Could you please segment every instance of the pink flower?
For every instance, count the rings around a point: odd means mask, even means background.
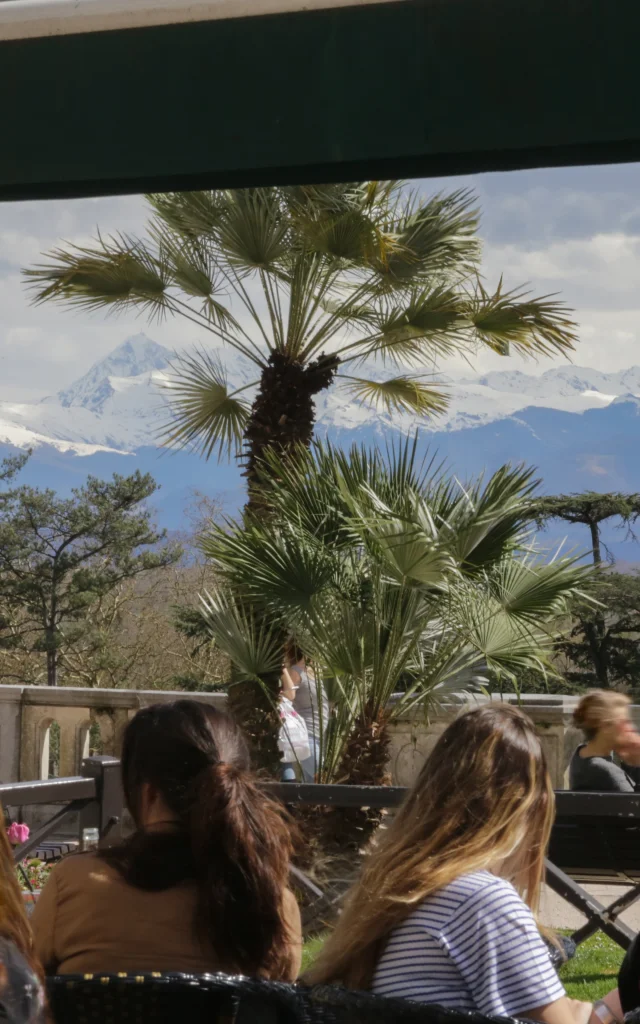
[[[28,825],[24,824],[13,823],[7,830],[7,835],[10,842],[14,845],[20,845],[29,839],[30,831]]]

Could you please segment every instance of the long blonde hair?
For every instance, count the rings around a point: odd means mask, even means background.
[[[393,930],[425,899],[462,875],[507,861],[514,865],[513,883],[535,914],[544,870],[544,858],[554,816],[554,795],[542,747],[531,721],[518,709],[505,705],[488,705],[459,716],[442,734],[397,816],[377,848],[367,859],[362,875],[350,893],[336,927],[305,979],[312,983],[339,982],[351,988],[369,989],[377,963]]]
[[[586,741],[592,740],[600,729],[612,724],[616,719],[616,713],[628,708],[631,702],[629,697],[619,692],[596,689],[590,691],[582,697],[574,711],[573,718],[574,724],[584,732]]]

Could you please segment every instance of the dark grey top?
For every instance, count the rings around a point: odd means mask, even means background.
[[[40,982],[15,945],[5,938],[0,938],[0,1020],[13,1024],[45,1024],[44,1008],[44,995]]]
[[[586,744],[581,744],[574,753],[571,760],[569,774],[571,790],[598,792],[614,792],[631,793],[635,792],[636,788],[632,779],[623,768],[614,763],[612,756],[597,756],[584,758],[580,756],[580,752]]]

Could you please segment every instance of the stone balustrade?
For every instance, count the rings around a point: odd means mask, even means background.
[[[0,686],[0,782],[49,778],[49,748],[52,723],[57,722],[60,732],[60,747],[58,773],[60,777],[77,775],[83,758],[89,754],[90,730],[96,725],[99,732],[101,753],[119,756],[124,731],[129,720],[141,708],[153,703],[171,701],[188,695],[183,692],[125,690],[111,689]],[[204,702],[224,707],[226,699],[224,694],[196,694]]]
[[[535,694],[522,694],[519,698],[512,694],[502,696],[494,694],[489,698],[478,696],[468,700],[445,704],[426,721],[423,712],[414,712],[396,719],[393,727],[390,766],[395,785],[410,785],[417,776],[425,760],[442,732],[462,708],[474,703],[484,703],[488,699],[516,704],[533,720],[543,744],[554,788],[559,789],[568,788],[568,768],[573,753],[582,739],[582,733],[573,725],[572,715],[579,698],[574,696]],[[640,730],[640,706],[632,706],[631,714],[636,727]]]
[[[0,782],[49,778],[49,742],[52,724],[57,721],[60,731],[59,776],[78,775],[81,760],[89,753],[89,738],[92,727],[99,729],[101,753],[119,756],[123,733],[130,718],[142,707],[187,696],[221,707],[225,705],[225,695],[210,693],[186,694],[182,692],[69,688],[0,686]],[[426,720],[422,712],[414,712],[396,719],[392,727],[390,766],[394,782],[399,785],[411,785],[442,730],[466,704],[461,700],[441,707]],[[581,737],[570,720],[578,698],[552,695],[521,695],[520,706],[534,721],[544,744],[555,788],[566,787],[566,775],[570,757]],[[515,695],[493,696],[489,699],[517,702]],[[631,708],[635,722],[640,728],[640,706]],[[472,702],[484,702],[487,697],[473,697]]]

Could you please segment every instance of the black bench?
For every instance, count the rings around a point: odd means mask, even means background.
[[[48,980],[50,1006],[55,1024],[175,1024],[178,1020],[190,1024],[257,1024],[493,1024],[505,1024],[510,1018],[486,1017],[478,1013],[448,1010],[436,1006],[374,996],[368,993],[353,992],[330,986],[310,988],[219,974],[198,976],[171,974],[59,976]]]
[[[600,929],[625,949],[629,948],[636,934],[616,918],[640,898],[640,794],[590,793],[559,791],[556,795],[557,811],[549,849],[546,879],[548,886],[587,916],[587,923],[572,935],[572,939],[578,944]],[[630,890],[606,907],[582,888],[579,882],[617,884],[631,886]]]

